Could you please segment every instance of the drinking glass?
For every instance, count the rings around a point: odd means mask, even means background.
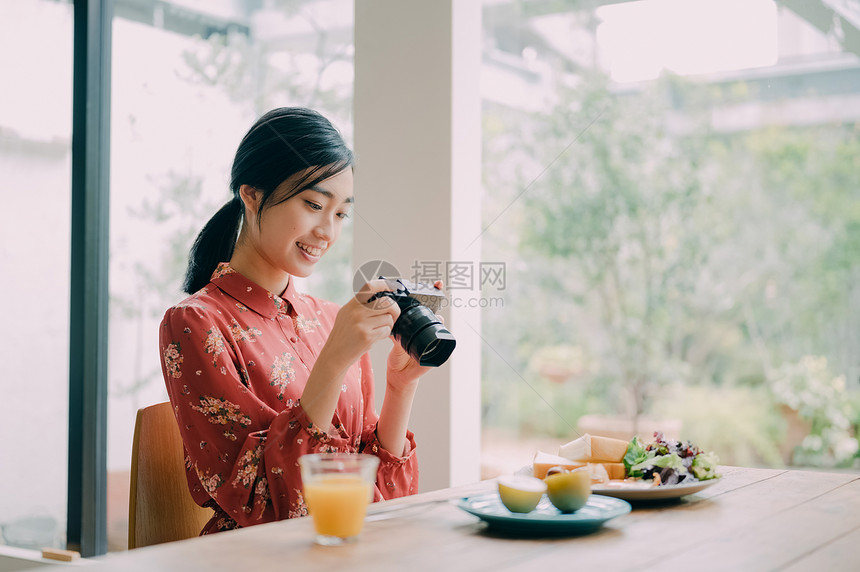
[[[367,504],[372,500],[379,458],[374,455],[342,453],[321,453],[301,456],[299,460],[303,485],[304,498],[315,527],[317,543],[326,546],[338,545],[355,541],[363,527]]]

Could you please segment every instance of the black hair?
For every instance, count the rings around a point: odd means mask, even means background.
[[[191,248],[183,289],[188,294],[194,293],[207,284],[219,263],[229,261],[234,249],[244,214],[244,205],[239,194],[240,187],[246,183],[263,193],[257,214],[258,225],[264,208],[285,201],[306,189],[353,166],[354,157],[338,130],[322,115],[310,109],[294,107],[284,107],[271,110],[258,119],[241,141],[233,161],[230,186],[233,196],[206,224],[196,238]],[[274,192],[285,180],[301,174],[290,190],[271,204]]]

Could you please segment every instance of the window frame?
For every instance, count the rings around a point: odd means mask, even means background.
[[[66,546],[87,557],[105,554],[107,550],[107,484],[108,286],[110,127],[110,84],[112,0],[75,0],[73,14],[73,81],[71,205],[71,263],[70,282],[68,479]]]

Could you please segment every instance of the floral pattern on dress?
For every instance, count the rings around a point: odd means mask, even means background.
[[[234,530],[241,528],[236,522],[236,521],[230,518],[225,516],[226,517],[219,517],[216,522],[216,528],[219,532],[223,531]]]
[[[180,365],[183,361],[180,345],[178,342],[171,343],[164,349],[163,356],[165,367],[169,376],[175,379],[180,378],[182,375]]]
[[[227,275],[235,272],[235,270],[230,267],[229,263],[224,262],[219,264],[213,274],[211,278],[213,280],[223,277]]]
[[[310,422],[305,428],[310,437],[322,443],[327,443],[331,440],[331,436],[326,432],[312,422]],[[296,404],[299,405],[301,400],[297,400]],[[330,450],[325,452],[331,452]]]
[[[205,491],[214,498],[217,493],[217,489],[223,485],[223,480],[220,474],[211,475],[207,472],[202,472],[195,464],[194,469]]]
[[[319,319],[315,317],[309,318],[301,314],[297,314],[294,320],[296,330],[302,332],[307,333],[314,332],[321,324]]]
[[[249,327],[245,329],[242,329],[239,323],[234,319],[231,324],[230,329],[234,341],[239,342],[247,342],[252,343],[256,341],[256,339],[262,335],[262,331],[260,329],[253,327]]]
[[[240,466],[236,476],[233,482],[234,486],[240,485],[247,489],[255,482],[263,449],[262,444],[256,447],[245,451],[238,460]]]
[[[292,366],[292,362],[295,358],[292,354],[285,352],[281,355],[276,357],[272,365],[269,380],[271,386],[276,387],[278,391],[277,398],[282,401],[284,397],[284,392],[288,384],[295,379],[295,371]]]
[[[258,509],[258,513],[257,520],[262,520],[266,510],[270,503],[271,497],[267,479],[264,475],[258,479],[254,489],[255,498],[254,502]]]
[[[212,360],[213,366],[218,367],[218,356],[224,351],[225,347],[224,339],[219,330],[212,328],[206,332],[207,335],[204,341],[204,349],[205,353],[212,355]]]
[[[294,492],[297,498],[297,500],[293,503],[288,512],[288,518],[295,518],[304,516],[308,515],[308,510],[301,489],[294,489]]]
[[[200,406],[192,406],[192,409],[201,413],[207,416],[210,423],[224,425],[237,423],[243,426],[249,426],[251,423],[251,419],[248,415],[241,413],[239,406],[223,399],[210,396],[202,396],[199,398]]]
[[[255,495],[259,498],[261,503],[267,502],[270,498],[270,496],[267,478],[263,476],[259,478],[255,487]]]
[[[185,301],[175,306],[177,308],[193,308],[201,310],[207,310],[207,306],[197,301],[193,298]]]
[[[279,296],[275,295],[270,292],[267,292],[268,298],[273,302],[275,309],[279,312],[286,312],[287,308],[287,303],[284,299]]]

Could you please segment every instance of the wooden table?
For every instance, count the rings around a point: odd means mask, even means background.
[[[180,570],[289,571],[416,570],[505,570],[610,572],[615,570],[699,572],[713,570],[745,571],[860,571],[860,474],[722,467],[723,478],[711,487],[670,504],[635,506],[632,512],[612,520],[592,535],[564,538],[513,538],[489,533],[484,523],[453,505],[450,500],[495,489],[493,481],[436,491],[372,505],[360,542],[342,547],[323,547],[312,544],[312,524],[309,518],[278,522],[210,536],[111,555],[98,559],[92,570],[143,571]]]

